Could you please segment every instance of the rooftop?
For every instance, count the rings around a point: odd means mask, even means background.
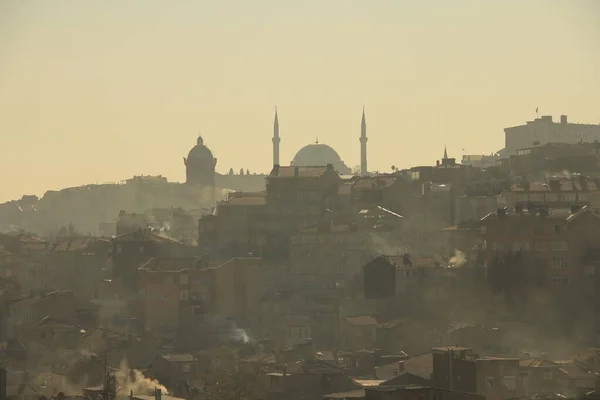
[[[173,363],[188,363],[195,362],[195,359],[193,355],[189,354],[165,354],[161,356],[161,357],[167,361]]]
[[[374,316],[357,316],[355,317],[346,317],[345,320],[349,323],[354,326],[373,326],[377,325],[377,322]]]
[[[269,175],[269,178],[318,178],[322,177],[328,170],[335,172],[331,164],[327,166],[283,166],[275,165],[273,169]]]
[[[596,217],[600,216],[594,212],[590,212],[589,208],[586,206],[579,208],[551,208],[539,206],[535,206],[530,209],[513,210],[505,209],[500,209],[496,212],[490,213],[481,219],[481,221],[496,220],[500,218],[508,218],[515,219],[532,218],[545,219],[562,220],[568,222],[574,221],[576,219],[587,212]]]
[[[154,271],[170,271],[174,272],[176,271],[205,269],[210,265],[207,259],[196,257],[192,258],[152,258],[138,268],[141,270]]]

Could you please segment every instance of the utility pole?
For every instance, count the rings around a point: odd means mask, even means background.
[[[454,390],[453,379],[453,350],[451,347],[449,353],[450,359],[449,366],[450,384],[450,389],[451,391]]]

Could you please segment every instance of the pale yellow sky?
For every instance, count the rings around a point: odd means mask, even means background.
[[[81,184],[121,180],[138,174],[161,174],[175,181],[184,181],[183,157],[194,144],[199,131],[218,159],[217,170],[248,168],[251,172],[270,171],[273,109],[278,106],[281,126],[281,160],[287,164],[302,145],[318,140],[334,147],[350,167],[359,163],[360,112],[364,103],[367,112],[369,169],[389,171],[391,164],[401,167],[434,163],[448,143],[449,156],[461,157],[463,147],[467,153],[489,153],[503,147],[503,128],[534,118],[536,105],[542,114],[568,114],[571,120],[596,123],[600,114],[600,1],[476,0],[403,1],[399,0],[211,0],[57,0],[51,1],[3,0],[0,9],[0,201]]]

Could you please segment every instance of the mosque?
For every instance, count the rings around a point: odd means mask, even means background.
[[[262,191],[264,187],[264,175],[238,175],[234,176],[220,174],[215,172],[217,161],[210,149],[205,145],[202,137],[198,137],[196,146],[192,148],[184,162],[186,169],[186,184],[206,187],[213,187],[228,188],[236,190],[253,191],[256,183],[262,182]],[[352,174],[352,170],[346,165],[337,152],[331,146],[317,142],[304,146],[297,152],[290,164],[294,166],[323,166],[331,163],[335,170],[342,175]],[[361,134],[359,140],[361,147],[360,175],[367,175],[367,142],[365,113],[363,108],[361,123]],[[274,119],[272,145],[273,165],[280,165],[280,142],[278,114],[276,109]],[[252,188],[239,186],[249,186],[240,181],[246,181]]]

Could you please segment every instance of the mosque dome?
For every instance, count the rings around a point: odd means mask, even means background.
[[[316,166],[336,163],[341,161],[341,159],[337,152],[331,147],[325,144],[317,143],[314,144],[310,144],[301,148],[296,154],[292,162],[293,165],[298,166]]]
[[[331,163],[336,170],[337,171],[342,174],[346,174],[350,172],[350,170],[344,163],[337,152],[331,147],[325,144],[317,143],[307,145],[303,147],[297,152],[290,165],[297,166],[323,166]]]

